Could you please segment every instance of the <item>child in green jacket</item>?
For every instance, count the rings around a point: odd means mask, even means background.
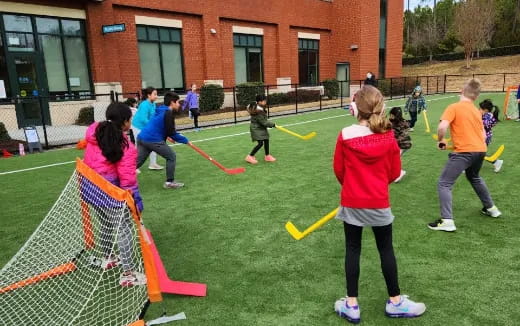
[[[248,105],[248,111],[251,116],[250,130],[252,141],[257,141],[258,143],[253,149],[249,155],[248,154],[245,159],[247,163],[256,164],[258,163],[254,155],[264,146],[265,154],[265,162],[274,162],[277,160],[269,153],[269,135],[267,128],[275,128],[275,123],[267,119],[267,115],[264,109],[266,105],[266,96],[262,94],[256,95],[256,101]]]

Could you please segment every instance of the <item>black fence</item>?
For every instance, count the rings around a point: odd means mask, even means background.
[[[520,54],[520,45],[514,45],[516,46],[511,46],[487,49],[473,52],[474,58],[479,58],[514,55]],[[462,60],[466,58],[464,52],[452,52],[454,53],[436,54],[431,57],[431,61],[447,61]],[[404,57],[402,61],[403,65],[409,65],[418,64],[430,61],[430,56],[420,56],[416,57],[405,58]]]
[[[306,86],[298,84],[239,86],[226,88],[211,86],[200,88],[200,108],[199,127],[211,127],[220,125],[235,124],[249,121],[249,116],[246,105],[255,100],[256,95],[263,93],[267,98],[267,112],[269,117],[283,116],[315,111],[346,107],[350,101],[350,96],[364,84],[362,80],[343,81],[327,80],[316,86]],[[125,100],[131,97],[139,100],[139,92],[123,93],[112,92],[105,94],[97,94],[68,97],[61,96],[12,98],[0,99],[0,122],[13,140],[8,147],[5,141],[0,140],[0,147],[17,151],[18,144],[25,141],[24,126],[36,126],[41,142],[45,148],[74,144],[83,138],[88,125],[95,121],[104,120],[106,107],[112,102]],[[461,87],[468,78],[474,77],[481,79],[483,92],[504,92],[508,86],[520,84],[520,73],[503,73],[495,74],[419,76],[392,78],[378,80],[377,86],[387,99],[407,98],[417,85],[421,85],[424,94],[429,95],[460,92]],[[179,130],[187,130],[195,128],[189,117],[187,109],[179,112],[176,118],[176,125]],[[0,125],[0,139],[2,131],[2,125]],[[157,104],[162,103],[160,97]]]

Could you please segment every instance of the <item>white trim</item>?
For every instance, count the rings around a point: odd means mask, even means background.
[[[182,22],[181,20],[160,18],[147,16],[135,16],[135,23],[138,24],[154,26],[168,27],[177,28],[182,28]]]
[[[249,34],[258,35],[264,35],[264,31],[263,28],[244,27],[242,26],[233,26],[232,29],[233,33]]]
[[[37,15],[52,16],[69,18],[82,19],[86,19],[86,14],[85,10],[81,9],[75,9],[59,7],[39,5],[32,4],[20,3],[8,1],[0,1],[0,5],[1,11],[6,12]]]
[[[298,32],[298,38],[301,39],[309,39],[320,40],[321,35],[319,34],[312,33]]]

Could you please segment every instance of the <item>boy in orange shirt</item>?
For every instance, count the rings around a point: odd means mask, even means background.
[[[483,205],[481,213],[493,217],[498,217],[502,214],[494,204],[484,180],[479,175],[487,149],[484,130],[481,115],[473,103],[480,94],[481,82],[477,79],[471,79],[465,83],[460,97],[460,101],[447,107],[442,116],[438,129],[438,145],[440,150],[445,150],[447,146],[444,137],[449,127],[454,145],[454,151],[449,154],[449,159],[438,181],[438,189],[440,204],[441,219],[427,225],[430,229],[451,232],[456,230],[452,213],[452,188],[460,174],[464,172]]]

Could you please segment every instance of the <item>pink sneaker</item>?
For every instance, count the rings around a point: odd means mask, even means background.
[[[258,162],[255,158],[254,156],[248,155],[247,155],[245,159],[245,161],[251,164],[257,164]]]
[[[265,161],[268,162],[274,162],[276,161],[276,157],[275,159],[272,155],[268,155],[266,156],[265,157]]]

